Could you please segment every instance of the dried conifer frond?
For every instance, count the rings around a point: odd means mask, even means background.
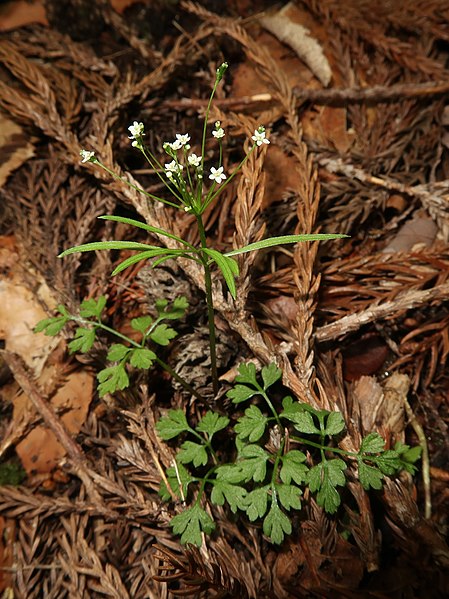
[[[174,582],[181,583],[182,587],[178,589],[169,589],[174,596],[189,596],[193,593],[204,593],[210,590],[215,592],[210,597],[229,597],[246,599],[250,596],[244,580],[238,576],[238,565],[228,561],[214,552],[213,557],[209,557],[208,561],[195,546],[189,546],[180,556],[176,555],[160,545],[156,545],[156,550],[160,553],[155,556],[163,562],[159,567],[159,574],[153,577],[156,581],[169,583]]]

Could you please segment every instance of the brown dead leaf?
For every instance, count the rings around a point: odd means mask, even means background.
[[[52,407],[57,411],[63,412],[60,417],[68,432],[77,435],[86,419],[93,392],[93,377],[91,373],[85,372],[76,372],[65,376],[60,387],[51,400]],[[43,426],[36,426],[16,447],[16,451],[21,460],[23,466],[27,473],[47,473],[55,468],[65,452],[52,431]],[[29,399],[25,394],[21,393],[15,398],[13,420],[19,419],[22,412],[28,407]],[[58,374],[58,370],[54,367],[49,367],[43,373],[39,381],[41,383]],[[59,368],[59,376],[61,376],[61,369]]]
[[[6,114],[0,112],[0,187],[2,187],[11,173],[34,155],[34,147],[29,138],[24,133],[21,127],[6,117]]]
[[[298,9],[291,1],[279,11],[265,16],[260,19],[262,26],[272,33],[282,42],[291,47],[310,69],[325,87],[330,83],[332,76],[331,69],[328,61],[319,42],[314,38],[310,31],[303,23],[303,19],[304,13]]]
[[[426,212],[420,210],[400,228],[393,239],[382,249],[383,253],[387,253],[406,252],[416,247],[428,247],[432,245],[436,237],[438,229],[437,225],[433,219],[429,217]]]
[[[48,337],[41,333],[36,335],[33,330],[37,322],[48,316],[37,299],[37,295],[46,298],[46,303],[51,305],[55,303],[47,286],[35,272],[31,273],[35,284],[35,292],[30,291],[25,282],[24,273],[18,266],[19,256],[14,245],[13,238],[0,238],[0,264],[4,273],[0,281],[0,336],[4,341],[6,350],[18,354],[31,369],[40,388],[58,388],[51,402],[54,409],[65,410],[61,419],[70,433],[78,433],[86,417],[93,390],[93,375],[86,372],[77,372],[65,375],[62,365],[50,365],[47,361],[61,341],[58,337]],[[15,447],[26,472],[50,472],[65,453],[51,431],[40,425],[33,430]],[[30,423],[34,412],[26,395],[18,392],[14,385],[9,385],[4,394],[4,399],[9,396],[14,406],[13,422],[23,425],[24,419]],[[8,446],[7,440],[3,440],[3,445]]]

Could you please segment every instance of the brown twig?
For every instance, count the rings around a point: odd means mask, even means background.
[[[70,436],[63,424],[46,398],[38,391],[32,375],[23,360],[18,354],[3,350],[1,352],[16,381],[33,404],[36,410],[42,417],[47,426],[54,434],[58,441],[65,450],[70,460],[72,469],[79,477],[83,482],[89,495],[93,501],[102,503],[101,498],[97,491],[87,468],[84,455],[80,447]]]

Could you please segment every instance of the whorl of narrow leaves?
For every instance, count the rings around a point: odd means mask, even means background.
[[[177,466],[167,469],[167,477],[172,493],[162,483],[161,496],[168,501],[173,495],[195,501],[194,505],[172,519],[173,532],[180,534],[182,543],[201,544],[201,534],[213,529],[213,521],[203,506],[202,496],[205,489],[208,493],[212,504],[222,506],[227,504],[232,513],[242,512],[252,523],[261,520],[263,533],[274,543],[280,544],[292,530],[291,511],[301,509],[301,500],[305,487],[314,493],[318,504],[331,514],[337,511],[341,502],[340,491],[346,484],[347,463],[342,457],[333,455],[334,445],[346,426],[340,413],[313,409],[309,405],[299,403],[289,396],[285,396],[277,418],[264,412],[260,400],[267,399],[267,390],[281,379],[282,372],[273,364],[263,368],[259,378],[254,363],[240,365],[235,386],[227,393],[235,405],[251,399],[253,403],[247,407],[226,437],[234,436],[237,454],[233,463],[219,463],[220,453],[212,448],[212,437],[229,426],[229,419],[211,411],[206,412],[195,427],[191,427],[182,409],[171,410],[157,422],[156,428],[162,440],[182,439],[176,457]],[[359,480],[365,489],[381,489],[384,475],[394,474],[402,468],[412,471],[420,453],[417,449],[397,444],[394,450],[384,450],[385,442],[377,433],[371,433],[362,442],[358,453],[345,456],[358,464]],[[270,431],[278,419],[282,424],[281,431],[290,426],[290,448],[286,449],[285,436],[281,436],[278,449],[269,450],[267,443]],[[294,444],[307,446],[312,455],[312,465],[303,451],[294,448]],[[201,484],[199,494],[189,497],[189,490],[197,484]],[[295,430],[302,434],[300,438],[295,438]],[[196,470],[191,474],[187,468]]]

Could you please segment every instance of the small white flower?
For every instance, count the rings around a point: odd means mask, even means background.
[[[201,163],[201,157],[198,156],[194,153],[192,153],[192,154],[188,156],[188,161],[189,165],[196,167],[199,167]]]
[[[180,140],[176,139],[173,143],[170,144],[171,149],[176,151],[179,150],[182,146],[182,142],[181,144]]]
[[[223,128],[222,129],[221,127],[216,130],[212,132],[212,134],[216,139],[220,139],[224,137],[225,135]]]
[[[176,139],[174,143],[179,144],[180,144],[180,147],[185,146],[188,142],[190,140],[190,136],[187,134],[178,134],[178,132],[176,135]]]
[[[250,138],[254,141],[255,141],[257,146],[261,146],[263,144],[270,144],[270,142],[266,137],[265,129],[261,125],[258,129],[254,131],[254,135]]]
[[[183,166],[178,163],[174,160],[169,163],[165,164],[166,175],[168,178],[172,178],[174,174],[180,174],[183,168]]]
[[[84,163],[92,161],[93,158],[95,158],[95,152],[91,151],[87,151],[83,149],[80,151],[80,155],[82,159],[82,161],[80,162]]]
[[[218,184],[219,184],[228,177],[223,173],[223,167],[218,167],[220,168],[216,169],[212,167],[210,172],[209,179],[213,180]]]
[[[140,122],[134,121],[132,125],[128,127],[128,131],[129,130],[131,134],[128,139],[136,139],[145,135],[144,130],[144,126],[142,122]]]

